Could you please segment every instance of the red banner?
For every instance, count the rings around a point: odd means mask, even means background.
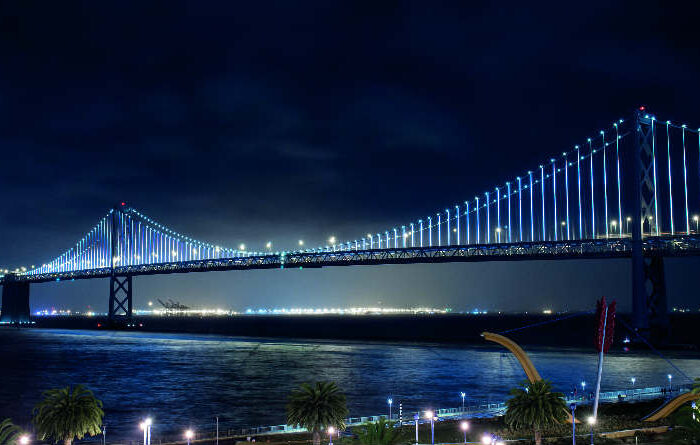
[[[616,303],[614,300],[608,306],[604,296],[597,303],[597,310],[596,314],[597,326],[597,330],[595,338],[596,344],[596,348],[599,353],[602,347],[604,352],[607,353],[613,341],[615,319]],[[605,316],[606,312],[607,308],[607,322]]]

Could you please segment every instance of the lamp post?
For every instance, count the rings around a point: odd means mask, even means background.
[[[106,426],[104,423],[102,426],[102,445],[106,445]]]
[[[576,445],[576,421],[575,417],[576,403],[571,403],[570,406],[572,418],[572,445]]]
[[[629,223],[631,222],[632,218],[628,216],[626,219],[626,233],[629,233]]]
[[[699,233],[700,231],[700,218],[698,215],[694,215],[693,218],[693,220],[696,224],[696,233]]]
[[[425,413],[425,418],[430,420],[431,428],[431,445],[434,445],[434,421],[435,419],[433,411],[429,410]]]
[[[669,393],[672,389],[672,375],[670,374],[668,374],[669,388]]]
[[[612,230],[613,234],[616,230],[617,222],[616,220],[612,220],[611,222]]]
[[[193,430],[189,429],[185,431],[185,437],[187,441],[187,445],[190,445],[191,441],[191,440],[194,436]]]
[[[20,445],[28,445],[30,441],[29,436],[26,434],[25,434],[21,436],[20,437],[18,441]]]
[[[151,431],[152,419],[149,417],[140,423],[140,428],[143,430],[144,434],[143,444],[146,445],[150,445],[151,439]]]
[[[388,398],[387,401],[389,408],[389,420],[393,419],[392,418],[392,408],[393,400],[392,398]]]
[[[561,221],[560,234],[560,239],[563,240],[564,240],[564,232],[566,225],[566,221]]]
[[[416,445],[417,445],[419,440],[418,437],[418,430],[419,414],[415,414],[414,416],[415,426],[415,441]]]
[[[329,435],[329,445],[332,445],[332,438],[335,431],[335,429],[333,426],[329,426],[327,430]]]
[[[589,416],[591,417],[588,417],[587,421],[590,426],[590,444],[592,445],[594,444],[593,431],[594,426],[596,422],[596,420],[593,416]]]
[[[465,392],[461,392],[460,394],[462,399],[462,412],[466,411],[465,410],[465,398],[466,394]]]
[[[466,445],[467,441],[467,437],[466,435],[469,428],[469,424],[467,421],[463,421],[460,423],[460,427],[463,432],[464,438],[464,442]]]
[[[220,444],[219,443],[219,418],[220,417],[216,416],[216,445]]]

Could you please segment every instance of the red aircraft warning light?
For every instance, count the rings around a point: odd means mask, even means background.
[[[641,111],[645,111],[645,106],[640,106],[639,109]]]

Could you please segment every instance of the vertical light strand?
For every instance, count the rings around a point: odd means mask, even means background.
[[[446,229],[447,235],[446,237],[448,246],[451,245],[451,241],[450,224],[450,214],[449,209],[445,209],[446,215]]]
[[[430,216],[428,216],[428,224],[429,238],[428,236],[429,242],[429,247],[432,247],[432,220]]]
[[[469,205],[468,201],[465,201],[465,210],[466,230],[466,244],[469,245],[470,243],[470,232],[469,211]]]
[[[565,201],[566,209],[566,239],[570,241],[570,226],[569,213],[570,215],[569,208],[569,190],[568,167],[569,165],[568,160],[567,153],[564,153],[565,177],[565,189],[566,197]]]
[[[673,200],[672,191],[672,184],[671,163],[670,144],[670,140],[669,129],[670,121],[666,121],[667,146],[668,168],[669,195],[670,211],[670,219],[671,235],[675,235],[674,216]]]
[[[517,177],[518,185],[518,206],[519,212],[518,216],[519,220],[519,241],[521,242],[523,241],[522,218],[522,182],[521,177]]]
[[[496,187],[497,203],[497,226],[496,230],[497,236],[497,242],[500,243],[501,241],[501,232],[500,211],[500,191],[499,187]]]
[[[552,173],[553,195],[553,204],[554,202],[553,209],[554,214],[553,216],[554,224],[553,228],[554,232],[554,241],[558,241],[557,235],[558,227],[559,227],[557,215],[557,206],[556,183],[556,163],[555,159],[551,159],[552,165]]]
[[[607,188],[606,155],[606,149],[605,132],[601,130],[600,133],[602,137],[603,145],[603,167],[604,189],[604,212],[605,222],[606,230],[605,228],[606,238],[609,238],[609,223],[610,225],[608,214],[608,201]]]
[[[508,211],[508,242],[510,243],[512,242],[511,231],[511,184],[510,182],[506,182],[507,190],[507,195],[508,203],[507,207]]]
[[[414,237],[415,232],[414,227],[414,223],[410,223],[411,242],[411,247],[415,247],[415,235]]]
[[[542,220],[542,241],[546,241],[546,226],[545,205],[545,186],[544,173],[544,169],[543,165],[540,165],[541,175],[541,198]]]
[[[616,155],[617,183],[618,211],[619,233],[619,237],[621,238],[623,233],[622,224],[623,224],[622,219],[621,193],[621,182],[620,169],[619,146],[619,138],[620,140],[618,124],[616,122],[614,125],[616,132]]]
[[[657,185],[656,163],[655,152],[655,117],[651,117],[652,135],[652,158],[653,174],[654,196],[654,206],[655,216],[654,214],[655,222],[655,232],[657,237],[659,234],[659,227],[658,208]],[[651,233],[651,226],[650,231]]]
[[[420,230],[419,239],[421,249],[423,246],[423,220],[421,219],[419,219],[419,232]]]
[[[456,244],[460,246],[460,208],[457,204],[455,207],[456,225]]]
[[[582,230],[583,232],[582,215],[582,211],[581,188],[581,181],[580,162],[581,158],[580,153],[580,149],[578,145],[575,146],[577,157],[577,171],[578,193],[578,203],[579,235],[579,239],[582,241],[583,237]]]
[[[485,201],[486,213],[487,218],[486,221],[486,244],[490,243],[490,201],[489,192],[485,192],[485,197],[486,197]]]
[[[684,123],[682,126],[682,137],[683,159],[684,188],[685,219],[686,225],[686,234],[688,235],[690,234],[688,200],[687,174],[686,163],[686,153],[685,134],[686,126]]]
[[[589,149],[590,155],[590,177],[591,199],[591,205],[592,227],[592,239],[596,239],[595,216],[594,190],[594,150],[592,147],[592,142],[590,138],[588,138]]]
[[[440,246],[442,245],[441,240],[441,214],[439,213],[437,213],[438,221],[437,226],[438,242],[438,246]]]
[[[480,242],[480,230],[479,209],[479,200],[478,195],[475,199],[476,203],[475,207],[476,217],[476,243],[479,244]]]
[[[530,233],[531,236],[529,241],[534,242],[534,209],[533,205],[534,201],[533,196],[533,176],[532,171],[528,171],[529,178],[530,198]]]

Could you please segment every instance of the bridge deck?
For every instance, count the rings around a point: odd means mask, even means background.
[[[287,268],[315,268],[337,266],[432,263],[502,261],[627,258],[631,257],[632,241],[629,237],[590,240],[546,242],[534,242],[415,247],[362,250],[289,252],[282,254],[270,254],[257,256],[211,259],[182,262],[168,262],[114,267],[114,275],[147,275],[215,271]],[[687,235],[665,236],[643,238],[642,245],[646,255],[677,256],[700,256],[700,235]],[[35,283],[54,281],[110,277],[112,272],[109,267],[74,271],[31,275],[26,274],[14,276],[14,280]]]

